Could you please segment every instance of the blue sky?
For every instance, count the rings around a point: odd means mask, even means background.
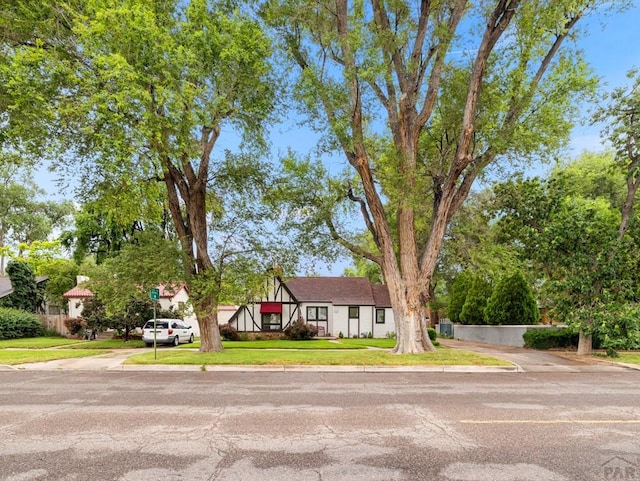
[[[635,1],[632,8],[623,13],[605,18],[594,17],[583,20],[582,28],[588,32],[579,40],[579,45],[584,51],[587,59],[596,74],[602,79],[604,88],[607,90],[627,84],[626,74],[629,69],[640,66],[640,27],[640,2]],[[296,126],[284,123],[274,128],[272,138],[274,154],[283,153],[290,147],[303,155],[314,151],[314,136]],[[598,151],[603,149],[599,127],[586,124],[576,126],[573,131],[569,155],[577,155],[584,150]],[[55,184],[56,174],[48,172],[42,167],[35,179],[51,196],[58,197]],[[340,262],[335,265],[322,268],[319,273],[326,275],[340,275],[346,263]],[[232,131],[222,135],[220,148],[233,148],[235,143]],[[345,161],[338,156],[327,160],[339,169],[345,165]],[[587,112],[589,106],[585,105],[582,111]]]
[[[604,88],[608,91],[616,87],[627,85],[626,73],[633,67],[640,67],[640,9],[640,2],[634,1],[634,7],[623,13],[604,19],[590,18],[581,26],[588,29],[588,34],[578,42],[596,74],[602,79]],[[573,132],[571,145],[573,153],[577,154],[584,150],[601,150],[603,146],[600,138],[598,126],[578,125]]]

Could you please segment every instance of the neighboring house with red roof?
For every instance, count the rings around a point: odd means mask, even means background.
[[[200,335],[198,322],[189,302],[189,296],[187,286],[183,284],[176,284],[170,285],[158,285],[160,297],[158,304],[158,310],[172,310],[184,313],[182,319],[192,327],[196,336]],[[78,276],[77,281],[78,285],[63,295],[67,300],[69,304],[69,317],[74,318],[81,317],[82,311],[82,300],[93,297],[93,293],[88,289],[81,287],[82,282],[86,282],[89,278],[82,276]],[[219,306],[219,322],[222,324],[227,322],[233,313],[237,310],[237,306]]]
[[[371,333],[373,337],[382,338],[395,331],[395,325],[387,285],[372,285],[367,278],[357,277],[301,277],[293,278],[285,282],[281,278],[276,277],[266,283],[262,299],[239,308],[229,322],[239,331],[244,332],[279,331],[284,329],[300,317],[319,328],[319,336],[326,335],[338,336],[341,332],[345,337],[366,336]]]

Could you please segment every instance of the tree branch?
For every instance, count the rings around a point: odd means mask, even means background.
[[[349,182],[348,191],[348,198],[353,201],[359,204],[361,212],[367,228],[372,235],[375,243],[379,246],[378,235],[376,232],[374,224],[369,214],[365,200],[361,198],[354,195],[352,187]]]
[[[342,237],[337,231],[331,219],[326,219],[325,222],[328,228],[333,239],[341,245],[347,249],[355,254],[366,258],[379,265],[382,265],[383,257],[379,255],[376,255],[366,250],[361,247],[351,243]]]

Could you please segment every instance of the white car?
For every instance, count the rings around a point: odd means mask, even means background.
[[[177,347],[181,343],[194,343],[194,333],[191,327],[185,323],[180,319],[155,319],[155,336],[156,344],[169,344]],[[144,326],[142,332],[142,339],[148,347],[153,345],[154,341],[154,320],[148,320]]]

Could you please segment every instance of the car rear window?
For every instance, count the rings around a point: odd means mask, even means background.
[[[156,328],[159,329],[167,329],[169,324],[165,321],[157,321],[156,324]],[[145,324],[144,328],[147,329],[153,329],[154,325],[154,321],[149,321]]]

